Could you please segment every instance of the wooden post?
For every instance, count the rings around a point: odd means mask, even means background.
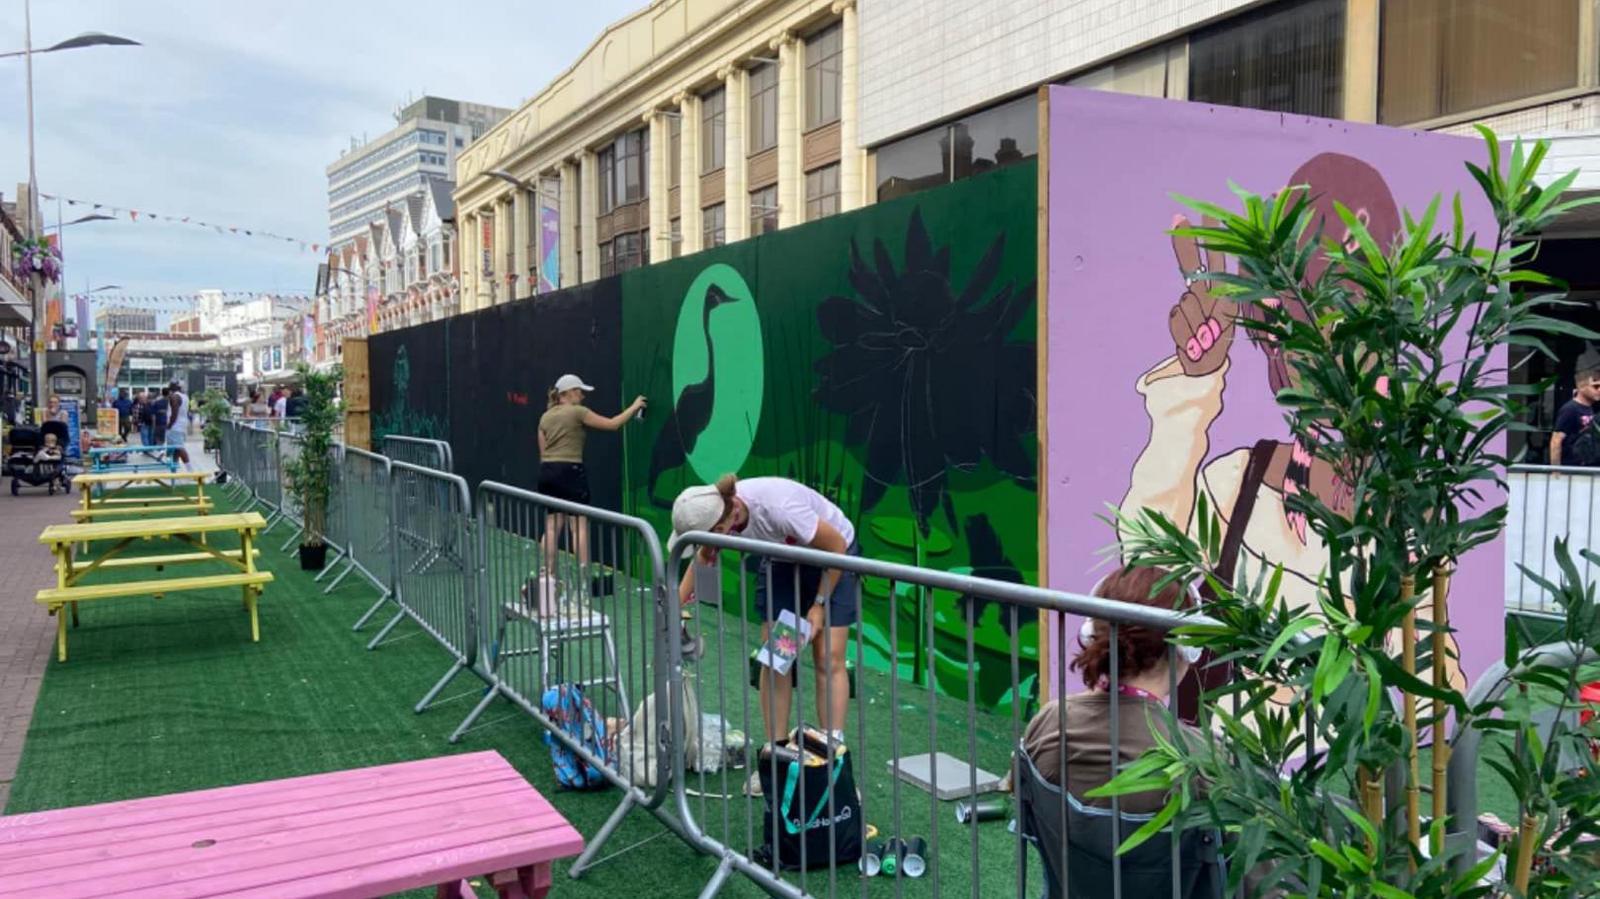
[[[343,389],[342,408],[344,416],[344,441],[346,445],[370,451],[371,447],[371,398],[368,348],[365,338],[345,338],[343,342]]]

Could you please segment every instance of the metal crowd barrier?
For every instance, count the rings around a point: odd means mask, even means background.
[[[344,446],[339,460],[340,510],[343,531],[347,536],[346,568],[333,578],[324,592],[332,593],[352,570],[358,572],[382,592],[379,599],[356,623],[353,629],[358,630],[392,597],[391,584],[393,575],[391,533],[391,516],[392,510],[390,460],[386,457],[353,447]]]
[[[334,554],[328,558],[322,570],[318,572],[313,581],[319,583],[334,572],[340,562],[349,557],[351,537],[348,529],[349,517],[345,509],[348,498],[343,482],[343,459],[345,448],[342,443],[336,442],[330,446],[331,463],[329,470],[329,495],[324,517],[324,531],[323,538],[326,545],[334,550]]]
[[[453,471],[453,453],[450,445],[447,441],[396,435],[387,435],[382,440],[381,449],[383,454],[394,461],[447,472]]]
[[[1560,536],[1573,541],[1573,560],[1586,580],[1596,577],[1593,565],[1577,555],[1576,548],[1600,545],[1600,469],[1517,464],[1508,471],[1509,501],[1506,532],[1505,595],[1507,612],[1556,617],[1560,612],[1553,598],[1523,573],[1522,566],[1547,580],[1560,581],[1560,573],[1555,561],[1554,542]]]
[[[278,470],[285,478],[282,503],[283,519],[295,527],[294,531],[280,547],[280,551],[287,552],[297,545],[304,528],[304,517],[298,493],[287,483],[288,475],[299,458],[301,451],[302,443],[298,435],[289,431],[275,431],[273,437],[277,450],[277,462]]]
[[[979,707],[976,623],[980,607],[992,605],[1012,635],[1042,612],[1095,617],[1112,628],[1109,689],[1111,771],[1118,770],[1120,703],[1139,701],[1121,696],[1117,630],[1128,623],[1164,630],[1208,619],[1142,606],[802,548],[697,532],[683,535],[668,551],[671,572],[701,548],[717,553],[715,565],[695,565],[696,626],[705,654],[698,662],[684,659],[682,640],[666,640],[668,695],[687,689],[696,696],[702,735],[709,715],[721,717],[724,733],[737,727],[765,742],[767,736],[749,659],[764,644],[755,608],[757,585],[784,604],[801,595],[802,565],[838,569],[854,578],[854,601],[859,610],[868,578],[888,605],[888,647],[895,647],[907,627],[924,627],[926,683],[961,678],[965,695],[948,696],[888,675],[843,703],[849,711],[834,722],[844,739],[827,738],[822,763],[838,765],[841,755],[851,759],[860,805],[827,788],[825,796],[807,795],[804,776],[794,793],[774,755],[754,755],[745,770],[690,773],[684,702],[672,704],[670,727],[673,799],[691,846],[720,860],[701,896],[714,896],[735,872],[770,894],[793,898],[869,891],[866,867],[838,862],[837,832],[845,810],[880,828],[880,838],[899,837],[900,848],[876,861],[882,873],[896,873],[896,896],[906,879],[920,877],[931,895],[1029,895],[1028,864],[1034,852],[1050,854],[1064,878],[1069,854],[1067,826],[1059,828],[1059,845],[1020,826],[959,820],[948,798],[972,802],[999,785],[988,781],[1009,772],[1024,730],[1023,666],[1014,637],[1003,664],[1013,700],[1001,714]],[[792,671],[790,713],[772,726],[781,736],[797,725],[812,725],[851,689],[848,669],[811,687],[815,666],[808,651]],[[1107,859],[1110,895],[1123,896],[1124,860],[1113,849],[1148,819],[1123,814],[1119,797],[1105,809],[1073,814],[1110,816],[1106,845],[1089,847]],[[787,858],[766,837],[786,828],[803,833],[825,826],[829,837],[807,854],[807,841],[799,840],[799,859]],[[1056,715],[1060,770],[1039,774],[1067,784],[1068,739],[1064,717]],[[1069,640],[1060,641],[1052,694],[1061,697],[1076,692],[1066,683]],[[1181,834],[1168,829],[1172,895],[1180,897]],[[752,780],[783,789],[792,811],[783,812],[779,802],[745,795]],[[863,630],[854,626],[842,654],[859,661],[870,657]],[[1012,859],[1004,875],[986,879],[979,859],[1002,851]],[[962,636],[936,644],[935,618],[942,615]],[[1068,793],[1057,789],[1049,803],[1061,822],[1068,821]],[[1016,818],[1018,804],[981,814]],[[1176,712],[1175,677],[1169,695]],[[676,624],[677,609],[662,612]]]
[[[449,739],[457,741],[497,696],[503,696],[535,719],[546,731],[597,769],[625,794],[615,813],[573,867],[573,877],[592,864],[600,847],[632,808],[660,809],[667,793],[670,766],[660,741],[664,725],[666,668],[650,662],[661,657],[667,634],[660,623],[677,614],[677,602],[667,603],[660,544],[649,524],[637,518],[547,497],[504,484],[485,481],[477,491],[477,534],[479,543],[478,640],[491,673],[491,690]],[[575,686],[605,723],[609,754],[602,759],[568,735],[546,711],[544,700]]]
[[[465,480],[456,475],[394,461],[390,466],[392,592],[398,610],[367,646],[375,649],[402,619],[409,617],[454,657],[450,668],[415,706],[417,713],[424,711],[459,672],[469,669],[493,684],[480,655],[476,596],[478,584],[471,497]]]

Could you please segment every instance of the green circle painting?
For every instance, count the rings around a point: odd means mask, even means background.
[[[760,417],[764,385],[764,359],[760,322],[751,289],[735,268],[720,263],[707,266],[690,285],[681,305],[674,338],[672,364],[674,416],[686,458],[698,477],[708,482],[740,469],[752,448]]]

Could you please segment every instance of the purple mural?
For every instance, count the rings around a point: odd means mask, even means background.
[[[1292,374],[1270,345],[1245,338],[1233,320],[1233,304],[1210,297],[1203,282],[1190,283],[1183,272],[1226,263],[1167,233],[1187,213],[1175,193],[1238,208],[1228,182],[1265,195],[1292,184],[1310,184],[1318,212],[1331,218],[1334,199],[1356,211],[1381,241],[1401,228],[1401,210],[1421,211],[1435,194],[1461,193],[1470,230],[1493,232],[1491,212],[1462,163],[1485,155],[1476,140],[1328,120],[1054,87],[1049,95],[1047,334],[1047,548],[1049,587],[1086,593],[1116,557],[1117,533],[1104,519],[1109,509],[1155,508],[1191,528],[1202,492],[1228,527],[1243,529],[1241,564],[1256,572],[1263,561],[1285,565],[1285,598],[1292,605],[1310,605],[1328,553],[1315,533],[1283,504],[1286,495],[1307,489],[1337,509],[1344,487],[1294,440],[1273,395]],[[1497,543],[1463,559],[1450,603],[1463,669],[1473,676],[1499,657],[1503,644],[1503,544]]]
[[[560,258],[559,235],[559,210],[541,194],[539,201],[540,248],[543,254],[538,266],[538,285],[537,292],[541,294],[557,290],[560,284],[559,262]]]

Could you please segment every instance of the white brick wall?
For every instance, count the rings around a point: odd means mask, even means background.
[[[1252,4],[1256,0],[859,0],[861,19],[861,140],[869,146],[1002,96],[1118,56],[1134,48],[1186,30]]]

